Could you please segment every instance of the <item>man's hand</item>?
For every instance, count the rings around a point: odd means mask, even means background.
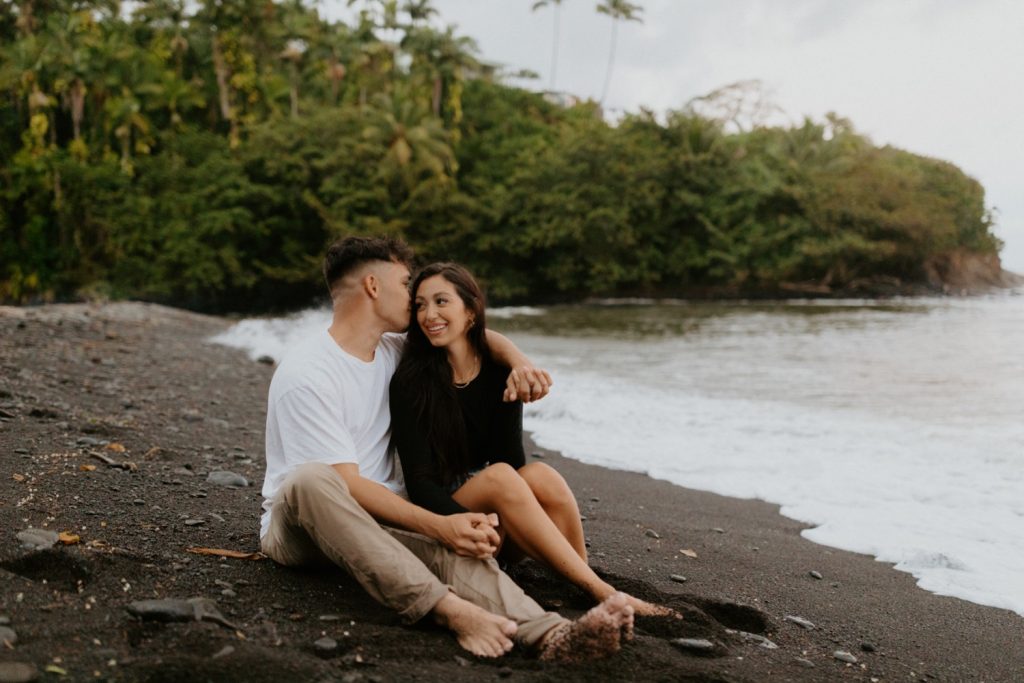
[[[469,512],[442,516],[437,526],[435,538],[458,554],[479,559],[491,559],[497,551],[501,541],[496,529],[498,522],[497,515]]]
[[[513,367],[507,379],[503,399],[506,403],[518,400],[528,403],[544,398],[549,392],[553,382],[548,372],[528,364]]]

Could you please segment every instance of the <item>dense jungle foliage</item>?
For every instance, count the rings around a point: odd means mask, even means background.
[[[990,254],[998,249],[981,185],[949,163],[873,144],[839,116],[791,127],[738,124],[734,87],[659,117],[644,111],[609,125],[594,102],[561,107],[532,92],[504,85],[500,70],[481,62],[473,42],[440,25],[429,1],[367,0],[352,25],[326,20],[299,0],[148,0],[127,14],[116,0],[17,0],[0,6],[0,301],[23,302],[82,296],[127,296],[207,309],[255,310],[305,304],[321,290],[317,267],[326,244],[344,234],[403,235],[425,259],[458,259],[482,276],[494,300],[544,300],[629,294],[677,295],[710,287],[724,290],[843,289],[878,280],[921,281],[927,261],[955,249]]]

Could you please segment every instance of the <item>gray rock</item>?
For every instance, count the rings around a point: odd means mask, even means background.
[[[25,448],[14,448],[14,453],[22,455],[26,455],[31,454],[29,450]]]
[[[16,632],[8,626],[0,626],[0,645],[7,646],[16,644],[18,639]]]
[[[84,436],[77,439],[77,444],[87,446],[101,446],[105,445],[110,442],[100,439],[93,437]]]
[[[145,621],[174,622],[185,622],[197,620],[194,607],[189,601],[180,599],[167,598],[163,599],[140,600],[131,603],[125,608],[129,613]]]
[[[678,574],[670,574],[669,578],[674,582],[680,583],[684,583],[688,580],[685,576]]]
[[[760,647],[771,650],[778,649],[778,645],[769,639],[762,635],[743,631],[738,631],[737,634],[743,641],[757,644]]]
[[[216,470],[210,472],[206,480],[209,483],[227,487],[246,487],[250,484],[246,478],[238,474],[228,471]]]
[[[865,641],[860,644],[860,647],[862,651],[870,653],[876,652],[877,648],[873,643]]]
[[[133,499],[133,504],[138,506],[142,506],[146,505],[146,501],[142,499],[135,499],[134,501]]]
[[[534,452],[531,454],[533,458],[539,459],[543,459],[544,455],[540,452]]]
[[[337,652],[338,646],[337,641],[332,638],[325,636],[315,641],[313,645],[314,651],[321,656],[329,656]]]
[[[228,421],[218,418],[211,418],[207,421],[213,425],[219,427],[223,429],[230,429],[231,425]]]
[[[234,647],[230,645],[225,645],[223,648],[211,656],[212,659],[216,659],[228,656],[235,651]]]
[[[323,614],[318,617],[319,621],[326,622],[334,622],[339,621],[342,619],[341,615],[333,614]]]
[[[714,527],[716,528],[712,528],[712,531],[716,533],[723,534],[726,532],[723,528]]]
[[[812,622],[802,617],[794,615],[787,615],[783,617],[785,621],[788,621],[808,630],[812,630],[816,627]]]
[[[460,667],[467,667],[471,666],[471,662],[467,659],[458,655],[454,655],[454,659]]]
[[[9,617],[5,616],[0,616],[0,625],[10,625],[11,621]]]
[[[812,578],[820,580],[823,579],[823,575],[820,572],[813,570],[809,572],[809,574]]]
[[[262,364],[269,365],[275,365],[275,359],[268,355],[262,355],[257,358],[257,362]]]
[[[842,650],[838,650],[833,653],[833,657],[837,660],[851,664],[856,664],[858,661],[856,657],[850,653]]]
[[[58,534],[52,530],[33,528],[28,528],[18,533],[17,537],[24,547],[39,550],[53,547],[59,540]]]
[[[221,591],[221,595],[227,598],[233,598],[237,597],[237,593],[233,589],[227,588]]]
[[[644,533],[647,537],[655,539],[660,539],[660,536],[655,530],[647,528]]]
[[[38,680],[39,672],[33,664],[21,662],[0,662],[0,683],[28,683]]]
[[[598,497],[591,497],[591,502],[600,502],[600,498]]]
[[[798,658],[794,658],[794,662],[801,666],[805,668],[815,668],[815,664],[809,660],[804,658],[796,657]]]
[[[197,526],[205,524],[205,520],[201,518],[191,518],[185,520],[184,523],[187,526]]]
[[[683,649],[696,652],[710,652],[714,650],[715,646],[713,642],[707,639],[697,638],[677,638],[671,640],[671,643]]]

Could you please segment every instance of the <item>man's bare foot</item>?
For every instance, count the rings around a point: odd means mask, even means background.
[[[517,633],[517,625],[511,620],[491,613],[451,593],[447,593],[433,608],[433,615],[439,623],[453,631],[460,646],[474,655],[485,657],[500,657],[513,648],[512,637]]]
[[[622,639],[632,639],[632,632],[634,609],[629,603],[629,596],[623,593],[616,593],[606,599],[577,620],[557,626],[546,634],[538,649],[540,659],[546,661],[572,662],[592,658],[608,656],[620,650]]]

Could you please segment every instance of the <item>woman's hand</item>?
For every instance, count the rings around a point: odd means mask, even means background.
[[[435,538],[459,555],[481,559],[491,559],[499,548],[501,540],[496,530],[498,523],[497,515],[471,512],[440,516]]]
[[[549,373],[543,369],[537,368],[530,364],[525,364],[513,367],[506,381],[506,388],[503,395],[504,402],[512,402],[520,400],[526,403],[542,399],[548,394],[553,383]]]

